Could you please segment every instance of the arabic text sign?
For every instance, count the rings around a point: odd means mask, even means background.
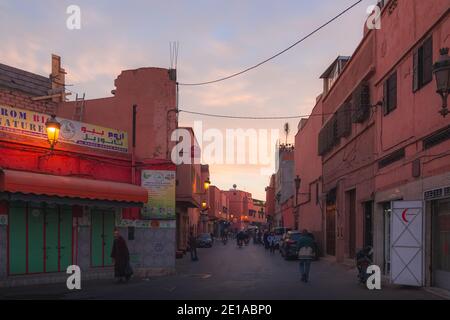
[[[149,191],[149,200],[142,210],[141,216],[145,219],[156,219],[160,218],[167,219],[175,219],[175,171],[165,170],[142,170],[141,185]]]
[[[101,149],[127,153],[128,151],[128,137],[126,132],[75,121],[59,118],[56,119],[61,123],[60,137],[60,141],[67,143],[81,145]],[[49,117],[48,115],[28,110],[20,109],[7,106],[0,106],[0,131],[4,131],[16,134],[37,137],[35,138],[47,139],[45,127],[45,123]]]

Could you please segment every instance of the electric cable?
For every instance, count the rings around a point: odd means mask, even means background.
[[[293,48],[319,31],[331,23],[339,18],[347,12],[357,5],[362,2],[362,0],[358,0],[350,6],[345,9],[335,16],[300,39],[288,47],[283,50],[260,62],[254,65],[243,70],[224,77],[209,81],[200,82],[196,83],[178,83],[179,85],[186,86],[198,86],[210,84],[219,82],[230,79],[245,73],[254,69],[272,60]]]

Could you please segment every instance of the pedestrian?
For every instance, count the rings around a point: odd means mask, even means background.
[[[311,262],[314,257],[314,241],[305,228],[302,232],[300,237],[298,241],[298,249],[299,267],[301,276],[301,280],[305,283],[309,281],[309,275]]]
[[[189,242],[189,246],[191,255],[191,259],[192,261],[196,261],[199,260],[197,254],[197,240],[193,233],[193,232],[190,233]]]
[[[269,249],[269,240],[268,242],[269,233],[266,231],[265,230],[263,237],[264,246],[266,250]]]
[[[130,263],[129,251],[126,243],[124,239],[120,234],[118,229],[116,227],[114,230],[114,240],[111,255],[114,265],[114,275],[117,282],[122,282],[124,278],[126,282],[129,280],[133,273],[131,268]]]
[[[272,231],[268,237],[268,238],[270,253],[274,253],[275,251],[275,246],[276,238],[274,233]]]

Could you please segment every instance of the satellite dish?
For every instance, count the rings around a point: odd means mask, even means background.
[[[237,185],[235,184],[233,184],[233,188],[236,189],[237,187]]]

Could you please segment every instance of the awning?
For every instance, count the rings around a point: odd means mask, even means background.
[[[64,176],[60,176],[12,170],[0,169],[0,192],[5,192],[49,196],[66,197],[71,198],[110,201],[141,203],[146,203],[148,200],[148,191],[142,187],[130,184],[106,181]]]

